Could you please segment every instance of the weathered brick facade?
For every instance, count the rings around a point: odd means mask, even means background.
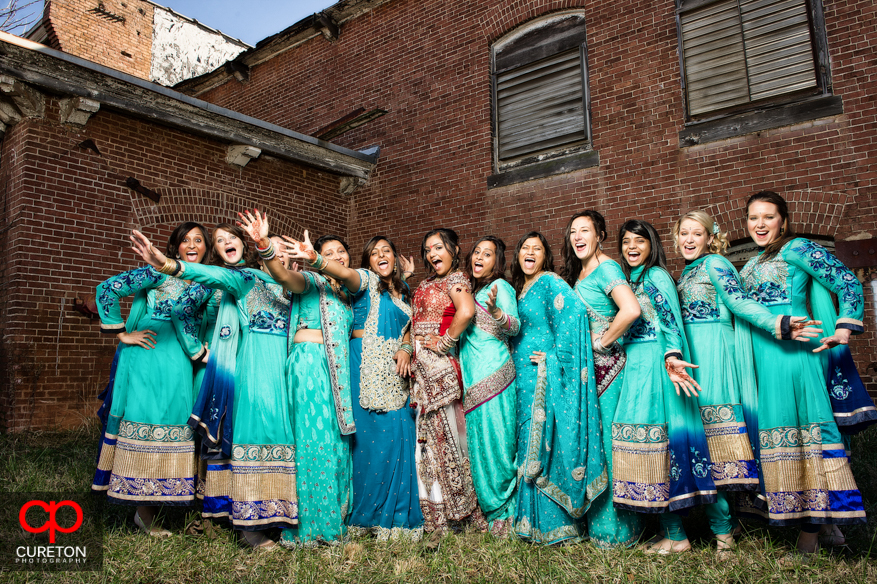
[[[454,227],[467,250],[477,236],[490,233],[502,236],[511,247],[526,230],[545,231],[558,254],[565,222],[573,212],[590,207],[599,209],[609,221],[611,254],[619,225],[628,218],[642,218],[657,225],[677,273],[681,267],[669,241],[670,226],[681,213],[695,207],[711,210],[734,240],[746,239],[742,204],[747,196],[761,189],[773,189],[788,197],[797,231],[844,239],[877,237],[875,201],[876,77],[872,48],[877,42],[877,5],[863,0],[833,0],[824,4],[834,94],[843,100],[843,114],[690,147],[679,145],[684,115],[674,2],[549,0],[462,2],[393,0],[342,24],[339,39],[331,43],[319,35],[251,68],[247,85],[231,79],[198,97],[310,135],[359,107],[384,109],[390,113],[333,140],[352,149],[378,143],[382,158],[369,185],[353,194],[349,231],[354,248],[379,231],[392,235],[406,253],[417,253],[422,233],[435,226]],[[544,14],[573,8],[585,10],[593,141],[600,166],[494,189],[486,187],[492,173],[490,49],[492,43],[518,26]],[[866,282],[866,333],[852,341],[860,370],[873,391],[877,388],[867,367],[877,359],[873,292]]]
[[[545,232],[558,255],[564,226],[572,212],[597,207],[609,220],[608,252],[615,256],[616,228],[629,217],[649,220],[658,227],[677,273],[681,267],[669,240],[670,226],[684,210],[707,207],[735,240],[746,240],[742,203],[753,192],[770,187],[788,197],[798,232],[841,240],[877,237],[875,145],[877,138],[877,76],[872,48],[877,42],[877,6],[862,0],[824,2],[833,94],[842,98],[843,113],[688,147],[679,142],[685,126],[674,2],[566,0],[451,2],[436,0],[344,0],[327,14],[345,14],[338,39],[330,42],[315,24],[294,25],[295,40],[284,49],[281,36],[236,58],[251,59],[244,84],[220,69],[212,76],[228,77],[206,91],[190,90],[200,99],[311,136],[359,108],[387,110],[387,114],[331,140],[351,150],[380,145],[380,159],[367,184],[349,196],[338,194],[341,177],[265,154],[242,169],[225,163],[227,142],[102,107],[83,128],[60,123],[58,99],[49,97],[44,118],[23,120],[7,129],[0,153],[0,185],[4,199],[0,296],[5,426],[11,430],[76,425],[93,412],[97,393],[105,384],[116,338],[101,338],[96,324],[68,310],[73,298],[90,294],[100,280],[137,264],[125,237],[131,227],[141,227],[161,241],[179,221],[193,219],[211,225],[250,205],[265,206],[286,218],[280,230],[310,229],[315,237],[330,231],[346,235],[355,253],[375,232],[391,235],[404,253],[417,255],[422,233],[436,225],[456,228],[467,251],[477,236],[493,233],[512,245],[531,228]],[[488,189],[492,166],[490,48],[494,42],[521,25],[546,14],[571,9],[585,10],[593,148],[599,155],[598,166]],[[877,388],[871,363],[877,361],[874,294],[869,282],[877,278],[877,262],[859,273],[866,282],[866,333],[852,341],[857,363],[872,392]],[[95,46],[125,49],[126,37],[89,46],[69,44],[60,33],[57,47],[118,70],[124,61],[109,49],[88,53]],[[163,196],[158,206],[123,185],[129,175]],[[108,36],[136,29],[134,16],[124,24],[96,21]],[[102,155],[76,145],[92,139]],[[80,2],[78,19],[96,4]],[[121,10],[115,1],[103,3],[107,11]]]
[[[51,47],[107,67],[144,79],[149,79],[152,57],[152,43],[154,7],[151,3],[138,0],[68,0],[56,1],[48,0],[43,19],[49,24],[48,37],[44,42]]]

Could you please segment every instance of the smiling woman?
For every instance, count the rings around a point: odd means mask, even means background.
[[[585,515],[592,503],[607,487],[608,478],[602,440],[588,320],[585,308],[570,288],[553,270],[551,249],[546,239],[539,232],[531,232],[520,239],[516,247],[512,265],[512,277],[518,297],[518,310],[521,330],[513,342],[517,397],[517,441],[518,487],[514,528],[518,536],[533,543],[552,544],[564,541],[580,541],[586,534]]]
[[[207,353],[197,336],[201,317],[194,299],[185,294],[190,287],[188,282],[159,273],[151,267],[144,267],[111,277],[97,287],[96,301],[101,320],[101,332],[118,334],[119,343],[101,416],[104,423],[104,433],[92,490],[106,492],[112,502],[139,505],[134,519],[137,525],[152,535],[170,535],[153,524],[157,505],[191,505],[195,498],[195,441],[187,422],[193,406],[193,364],[203,360]],[[188,222],[176,227],[166,247],[168,255],[200,262],[205,258],[210,242],[208,230],[197,223]],[[131,295],[135,296],[127,321],[122,322],[120,300]]]

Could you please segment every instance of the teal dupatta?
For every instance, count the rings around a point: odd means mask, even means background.
[[[354,434],[356,429],[353,416],[349,364],[349,338],[350,332],[348,328],[339,326],[343,319],[350,317],[351,308],[332,292],[328,281],[324,276],[311,272],[301,272],[306,281],[306,287],[302,294],[307,293],[311,287],[316,288],[320,298],[319,305],[320,320],[329,373],[337,420],[342,435]],[[301,294],[293,294],[290,306],[290,329],[298,324],[301,307]],[[290,351],[294,342],[295,331],[291,330],[288,339]],[[287,368],[291,367],[293,363],[287,362]]]

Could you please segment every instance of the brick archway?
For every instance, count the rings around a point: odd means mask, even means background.
[[[487,13],[481,24],[482,30],[489,46],[505,34],[530,20],[555,12],[570,10],[583,10],[587,7],[583,0],[515,0],[511,3],[494,5]]]
[[[160,203],[156,203],[136,193],[131,192],[131,202],[134,213],[134,228],[143,228],[159,225],[174,225],[187,221],[195,221],[211,227],[219,223],[235,221],[240,210],[257,208],[268,213],[272,231],[278,233],[298,238],[303,235],[304,227],[284,214],[274,210],[263,201],[222,191],[190,188],[169,188],[156,190],[161,196]]]
[[[823,236],[834,240],[846,207],[853,199],[853,195],[838,191],[824,191],[813,189],[785,191],[780,193],[787,201],[792,223],[797,233]],[[726,201],[715,203],[703,209],[713,216],[722,230],[727,232],[731,241],[749,238],[745,221],[745,197],[732,201]]]

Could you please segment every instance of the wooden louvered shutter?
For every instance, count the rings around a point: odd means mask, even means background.
[[[587,141],[584,112],[582,67],[580,49],[575,48],[542,60],[515,68],[496,75],[496,95],[498,131],[498,152],[500,161],[557,148]]]
[[[680,12],[681,43],[683,51],[689,114],[696,115],[804,89],[817,87],[817,83],[806,0],[723,0],[689,11]]]

